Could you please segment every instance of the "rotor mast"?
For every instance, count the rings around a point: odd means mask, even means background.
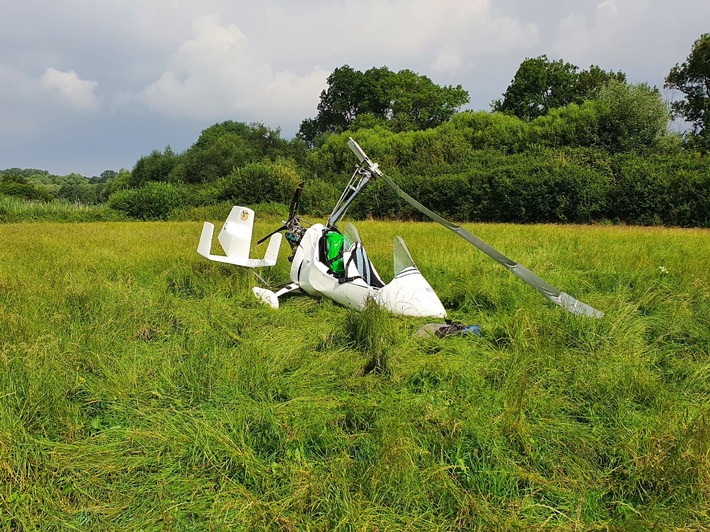
[[[350,137],[347,144],[351,150],[357,157],[362,166],[357,166],[355,171],[328,219],[327,224],[328,227],[335,227],[339,221],[344,215],[351,203],[373,177],[379,177],[383,175],[379,169],[377,163],[373,163],[358,144]]]

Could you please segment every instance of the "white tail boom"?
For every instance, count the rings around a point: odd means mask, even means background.
[[[266,253],[263,259],[253,259],[249,257],[254,219],[254,211],[246,207],[234,206],[218,236],[219,243],[225,252],[224,256],[211,254],[212,241],[214,230],[214,225],[208,222],[204,223],[198,247],[198,253],[208,259],[214,261],[252,268],[257,267],[267,267],[274,266],[277,260],[282,237],[281,233],[276,233],[271,236]]]

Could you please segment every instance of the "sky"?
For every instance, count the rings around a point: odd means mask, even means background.
[[[0,168],[38,168],[61,176],[74,172],[90,177],[107,170],[132,169],[139,157],[169,146],[178,153],[190,147],[208,126],[223,121],[259,122],[281,130],[282,137],[292,139],[303,119],[315,117],[320,94],[331,71],[346,64],[359,70],[385,66],[394,71],[410,69],[440,85],[461,85],[470,95],[469,109],[490,110],[490,103],[503,94],[523,59],[544,54],[551,60],[562,59],[585,69],[592,65],[626,73],[628,82],[644,82],[659,88],[667,100],[681,97],[663,89],[664,79],[672,66],[686,59],[696,38],[710,30],[710,0],[535,0],[62,0],[0,0]]]

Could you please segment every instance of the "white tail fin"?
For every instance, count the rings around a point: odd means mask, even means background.
[[[227,256],[211,255],[212,238],[214,231],[214,225],[208,222],[204,223],[197,251],[201,255],[213,261],[248,267],[266,267],[275,265],[277,260],[282,236],[279,232],[271,236],[264,259],[253,259],[249,258],[250,247],[254,220],[254,211],[245,207],[234,206],[231,211],[218,237],[220,244]]]

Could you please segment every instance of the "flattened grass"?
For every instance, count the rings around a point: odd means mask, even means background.
[[[384,278],[391,278],[391,239],[399,233],[455,320],[482,325],[481,336],[441,340],[416,338],[414,332],[425,321],[394,317],[371,309],[359,315],[325,300],[291,298],[277,312],[256,303],[249,288],[258,282],[249,272],[205,261],[195,253],[200,223],[17,224],[0,226],[0,491],[0,522],[4,528],[72,528],[413,529],[434,530],[528,527],[598,528],[703,527],[710,521],[710,273],[710,236],[707,231],[610,227],[470,225],[472,231],[553,284],[607,313],[601,321],[573,316],[552,305],[494,263],[437,225],[371,222],[357,224],[369,253]],[[271,283],[287,279],[289,264],[259,273]],[[257,224],[255,234],[266,234],[271,227]]]

